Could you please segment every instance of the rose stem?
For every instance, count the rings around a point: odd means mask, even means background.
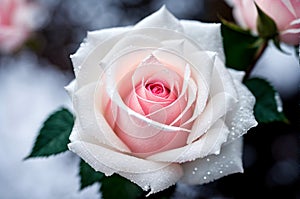
[[[257,62],[259,59],[263,54],[265,50],[268,45],[268,41],[264,41],[260,47],[258,49],[256,54],[255,55],[253,60],[247,69],[243,80],[244,81],[248,79],[251,73],[255,67]]]

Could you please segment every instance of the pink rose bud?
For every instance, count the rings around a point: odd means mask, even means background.
[[[300,42],[300,1],[298,0],[238,0],[232,0],[233,8],[234,8],[233,13],[234,17],[241,26],[251,29],[253,32],[257,32],[256,27],[257,11],[254,2],[261,8],[263,12],[264,12],[274,20],[276,24],[279,31],[281,41],[291,45],[298,45]]]
[[[34,19],[34,17],[38,10],[38,6],[34,3],[23,0],[0,0],[0,53],[9,53],[14,51],[22,45],[30,35],[32,31],[37,25]]]

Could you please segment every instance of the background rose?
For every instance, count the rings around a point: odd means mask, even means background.
[[[256,124],[253,114],[254,97],[241,83],[243,73],[227,70],[224,66],[224,57],[219,24],[207,24],[194,21],[178,20],[164,8],[141,21],[133,27],[126,27],[100,30],[89,33],[86,41],[72,58],[76,78],[67,88],[72,97],[76,116],[75,126],[71,135],[69,148],[80,156],[96,170],[109,175],[117,173],[136,183],[145,190],[151,189],[151,193],[165,189],[179,180],[191,184],[200,184],[208,182],[228,174],[242,171],[241,154],[242,141],[239,137]]]
[[[233,13],[235,18],[239,24],[246,28],[250,28],[252,31],[256,32],[256,24],[257,12],[254,3],[255,1],[259,7],[274,20],[280,33],[280,40],[288,44],[294,45],[298,45],[300,42],[300,1],[298,0],[237,0],[232,0],[230,1],[234,8]]]
[[[0,0],[0,52],[7,53],[11,52],[15,50],[20,47],[23,43],[30,35],[31,31],[35,28],[37,24],[36,24],[39,20],[34,18],[35,14],[38,10],[37,4],[27,2],[27,0]]]

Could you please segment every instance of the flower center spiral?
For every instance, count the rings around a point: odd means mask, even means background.
[[[159,82],[154,82],[156,83],[149,83],[145,86],[147,90],[151,92],[152,94],[157,96],[159,97],[163,97],[165,98],[169,96],[170,92],[170,90],[166,87],[165,86],[163,83]]]

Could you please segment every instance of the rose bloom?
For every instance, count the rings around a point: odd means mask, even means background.
[[[74,127],[70,137],[69,149],[76,153],[96,170],[104,173],[108,176],[116,173],[132,181],[145,190],[151,189],[150,194],[163,190],[179,181],[190,184],[203,184],[229,174],[243,171],[241,158],[242,152],[242,140],[241,136],[257,123],[253,115],[253,107],[256,100],[246,87],[241,83],[244,73],[226,69],[224,65],[224,55],[220,30],[220,24],[209,24],[193,21],[177,19],[163,6],[161,9],[133,26],[107,29],[89,32],[87,38],[75,54],[71,56],[76,77],[67,88],[72,98],[76,118]]]
[[[26,0],[0,0],[0,52],[5,53],[9,53],[14,51],[22,45],[30,35],[31,31],[36,27],[36,23],[34,17],[38,10],[37,4],[27,2]]]
[[[246,28],[248,28],[257,33],[256,28],[257,11],[254,2],[269,16],[274,20],[276,24],[279,31],[281,41],[291,45],[299,45],[300,41],[300,0],[229,0],[229,3],[233,5],[233,13],[234,17],[239,24]]]

